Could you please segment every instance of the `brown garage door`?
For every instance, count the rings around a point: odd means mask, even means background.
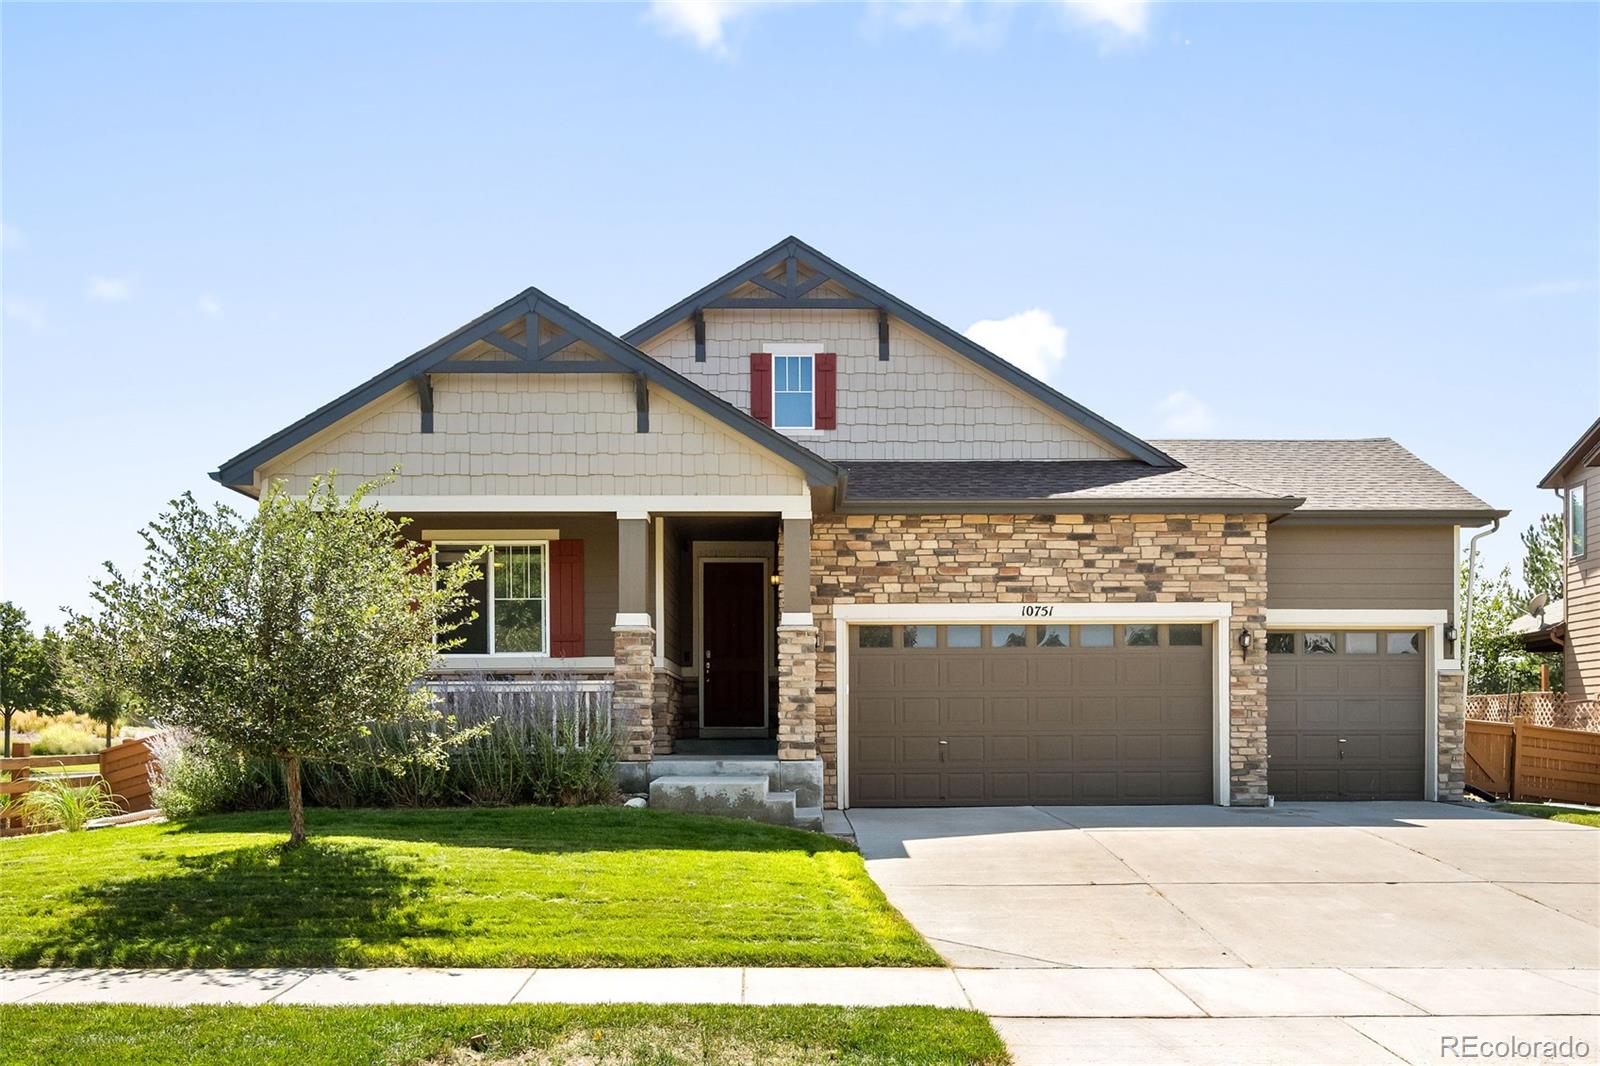
[[[850,804],[857,806],[901,806],[1212,802],[1212,632],[1204,625],[1019,625],[862,625],[851,629],[849,720]]]
[[[1371,799],[1419,799],[1423,796],[1425,707],[1422,635],[1416,632],[1322,632],[1273,632],[1268,634],[1268,702],[1269,790],[1280,800]]]

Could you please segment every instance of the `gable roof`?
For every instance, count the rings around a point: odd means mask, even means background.
[[[1600,419],[1597,419],[1544,477],[1538,484],[1539,488],[1552,489],[1561,487],[1561,475],[1572,465],[1579,462],[1587,466],[1597,465],[1600,461]]]
[[[716,301],[720,300],[751,280],[793,257],[802,260],[867,301],[927,335],[1066,418],[1077,423],[1152,467],[1172,468],[1181,465],[1158,448],[1120,428],[954,330],[908,304],[794,236],[790,236],[623,335],[623,339],[634,345],[642,344]]]
[[[1301,496],[1306,500],[1292,515],[1295,520],[1353,518],[1431,519],[1481,523],[1510,513],[1495,509],[1388,437],[1346,440],[1165,440],[1156,442],[1194,471],[1256,487],[1269,494]]]
[[[668,391],[800,468],[811,484],[834,485],[841,473],[838,467],[672,370],[536,288],[530,287],[432,344],[416,352],[297,421],[224,462],[210,475],[214,480],[242,491],[253,483],[254,469],[419,375],[430,372],[449,372],[450,368],[440,366],[472,342],[526,315],[537,314],[588,344],[623,368]]]

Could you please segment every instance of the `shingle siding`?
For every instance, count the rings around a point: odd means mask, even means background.
[[[815,344],[838,355],[836,430],[793,434],[800,444],[830,460],[1009,460],[1126,458],[1123,453],[915,330],[891,319],[889,361],[880,361],[876,312],[845,310],[787,311],[730,310],[705,312],[706,360],[696,363],[692,322],[683,322],[643,345],[642,350],[744,411],[749,411],[749,354],[771,343]]]
[[[661,389],[650,390],[650,432],[637,433],[633,380],[622,375],[442,375],[434,376],[434,433],[421,433],[418,396],[410,385],[401,387],[275,461],[263,471],[267,477],[285,479],[291,491],[304,492],[311,477],[336,469],[340,491],[348,491],[359,481],[385,475],[398,463],[400,476],[385,492],[398,495],[689,495],[794,495],[806,492],[803,475],[791,465]]]

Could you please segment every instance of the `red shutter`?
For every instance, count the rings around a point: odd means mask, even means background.
[[[583,541],[575,539],[562,539],[551,543],[550,576],[551,590],[551,654],[556,658],[584,656],[584,562]]]
[[[836,353],[819,353],[815,356],[814,367],[814,420],[815,428],[821,430],[832,430],[836,428]]]
[[[762,423],[770,426],[772,422],[772,357],[770,353],[754,352],[750,356],[750,415]]]

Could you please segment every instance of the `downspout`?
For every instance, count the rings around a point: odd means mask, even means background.
[[[1499,530],[1501,518],[1495,518],[1490,528],[1482,530],[1471,537],[1469,541],[1469,569],[1462,615],[1458,659],[1462,665],[1463,675],[1463,695],[1469,695],[1468,686],[1470,679],[1471,620],[1476,572],[1476,559],[1478,540]]]

